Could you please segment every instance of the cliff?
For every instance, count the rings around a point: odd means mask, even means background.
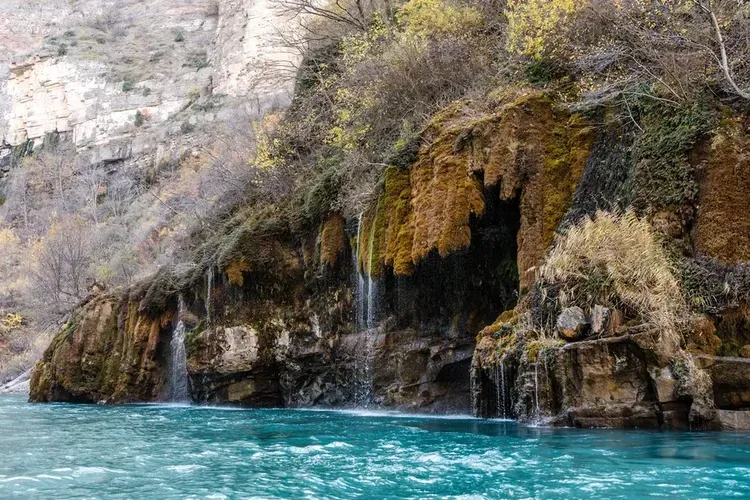
[[[385,172],[383,192],[361,219],[348,221],[332,212],[313,231],[293,232],[284,222],[259,234],[251,230],[236,234],[231,246],[209,269],[195,270],[191,276],[159,276],[125,298],[97,299],[120,313],[110,340],[89,331],[93,318],[68,327],[71,333],[58,337],[34,373],[32,400],[150,401],[165,392],[162,370],[165,369],[171,332],[180,320],[189,328],[186,340],[191,396],[196,401],[250,406],[379,405],[424,411],[474,411],[482,415],[582,426],[739,428],[746,421],[749,359],[716,356],[719,352],[737,356],[732,347],[744,341],[743,322],[733,319],[738,304],[694,319],[679,342],[685,347],[665,353],[661,330],[621,297],[611,303],[582,305],[581,331],[548,342],[536,336],[540,325],[521,320],[547,310],[537,298],[545,283],[535,266],[542,266],[549,249],[562,244],[556,234],[621,201],[609,195],[637,175],[631,169],[618,185],[600,180],[613,175],[612,130],[567,112],[543,93],[521,93],[486,114],[478,115],[471,102],[459,102],[439,113],[422,135],[422,146],[409,168],[393,167]],[[706,261],[692,257],[718,202],[701,203],[698,211],[684,207],[655,212],[643,227],[683,248],[687,264],[706,267]],[[102,370],[81,368],[85,358],[112,358],[109,342],[124,338],[138,359],[124,381],[99,383]],[[723,142],[734,119],[722,121],[714,131],[713,148],[696,141],[707,170],[699,181],[699,200],[718,196],[708,185],[723,165],[728,146]],[[708,374],[714,389],[699,394],[699,377],[680,364],[693,357],[700,374]],[[715,225],[710,232],[714,239],[734,237],[734,225]],[[134,337],[127,325],[153,325]],[[180,294],[188,307],[179,319],[176,305]],[[83,315],[101,315],[101,306],[87,306]],[[732,261],[720,252],[701,257]],[[629,141],[628,131],[618,130],[619,140]],[[256,221],[250,226],[258,232],[264,221]],[[134,379],[137,390],[124,389]]]
[[[750,349],[746,198],[748,122],[746,105],[714,71],[700,81],[650,61],[632,66],[629,58],[601,62],[601,44],[615,39],[634,54],[642,48],[622,25],[642,17],[617,18],[579,38],[576,22],[592,23],[587,10],[559,13],[570,25],[548,34],[517,3],[498,14],[481,6],[413,0],[393,10],[388,6],[313,23],[290,107],[272,119],[269,133],[258,137],[242,199],[222,208],[221,217],[194,225],[181,248],[180,260],[118,291],[91,296],[55,339],[33,373],[31,400],[130,402],[174,399],[185,379],[192,402],[256,407],[375,406],[427,412],[465,412],[547,425],[725,429],[750,428]],[[220,49],[213,60],[222,65],[212,83],[241,98],[246,75],[235,65],[252,59],[226,48],[243,24],[236,18],[220,18],[217,25]],[[669,45],[670,55],[712,61],[706,52],[682,53],[703,43]],[[683,33],[687,16],[666,16],[660,32]],[[248,20],[263,13],[262,4],[243,12]]]

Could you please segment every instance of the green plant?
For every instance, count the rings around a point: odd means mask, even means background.
[[[672,206],[693,202],[698,193],[698,187],[693,168],[688,157],[691,150],[698,140],[714,126],[717,118],[716,113],[701,102],[678,106],[663,103],[655,99],[646,99],[641,105],[642,118],[641,123],[642,132],[637,138],[633,147],[634,167],[632,178],[632,190],[635,205],[639,210],[655,211]]]
[[[182,66],[195,68],[197,72],[209,66],[208,56],[206,50],[194,52],[188,55],[188,61]]]
[[[181,123],[180,129],[183,134],[188,134],[194,131],[195,129],[194,125],[192,124],[188,121],[185,121]]]
[[[145,97],[146,97],[152,94],[152,89],[148,87],[143,87],[142,91],[142,95]]]
[[[131,92],[135,87],[134,81],[128,77],[126,77],[123,83],[122,87],[122,91],[125,92]]]
[[[63,56],[67,55],[68,51],[68,49],[67,45],[63,44],[62,44],[58,47],[57,54],[59,56]]]
[[[145,122],[146,118],[144,114],[139,110],[137,110],[135,116],[134,123],[136,127],[141,127]]]
[[[174,41],[180,43],[178,42],[183,42],[185,39],[183,33],[181,33],[181,32],[177,34]]]

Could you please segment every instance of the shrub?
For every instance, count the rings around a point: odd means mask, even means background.
[[[694,202],[699,190],[693,168],[688,157],[691,150],[700,138],[712,128],[716,120],[715,112],[700,102],[679,106],[668,105],[655,100],[644,100],[641,106],[642,118],[641,122],[642,132],[637,138],[633,147],[634,166],[632,182],[632,193],[636,207],[641,210],[652,211],[686,203]]]
[[[544,294],[556,301],[554,310],[576,305],[585,309],[597,304],[618,308],[632,318],[637,318],[655,329],[672,344],[680,339],[678,333],[688,314],[687,307],[681,292],[680,286],[665,252],[648,221],[638,218],[631,211],[621,215],[599,211],[593,219],[586,218],[568,230],[556,243],[538,272],[537,284]],[[547,329],[554,325],[555,317],[549,317],[541,327]]]
[[[67,45],[63,44],[62,44],[58,47],[57,54],[59,56],[63,56],[67,55],[68,51],[68,49]]]
[[[145,122],[146,118],[144,114],[139,110],[135,113],[134,123],[136,127],[141,127]]]
[[[123,83],[122,87],[122,91],[125,92],[131,92],[135,87],[135,85],[131,78],[126,78]]]
[[[185,121],[181,123],[180,129],[183,134],[187,134],[193,132],[195,129],[194,125],[187,121]]]
[[[178,33],[176,36],[174,41],[180,43],[178,42],[183,42],[185,39],[183,33]]]

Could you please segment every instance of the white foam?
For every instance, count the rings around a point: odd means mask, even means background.
[[[206,468],[205,466],[194,464],[187,465],[183,465],[167,466],[167,470],[180,473],[189,473],[197,470]]]

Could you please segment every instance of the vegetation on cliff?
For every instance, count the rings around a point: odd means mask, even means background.
[[[431,285],[425,275],[440,265],[474,264],[481,241],[506,244],[482,275],[467,274],[482,291],[486,280],[503,280],[516,288],[513,300],[475,300],[509,309],[478,335],[479,351],[493,367],[514,352],[524,369],[554,359],[565,343],[609,336],[640,372],[669,367],[679,381],[676,398],[692,398],[707,407],[705,378],[686,354],[688,350],[739,352],[746,337],[747,276],[741,245],[746,235],[732,236],[746,204],[738,174],[746,169],[747,57],[748,7],[734,2],[681,1],[547,0],[465,2],[458,0],[321,4],[304,0],[282,1],[287,10],[304,14],[303,61],[292,106],[257,130],[257,139],[244,157],[241,195],[213,205],[173,251],[181,260],[128,288],[133,315],[157,319],[173,309],[178,295],[197,289],[210,315],[210,281],[217,272],[245,301],[303,304],[308,294],[330,285],[329,277],[345,283],[349,257],[358,256],[357,269],[376,283],[401,284],[421,277],[426,291]],[[477,324],[474,309],[444,320],[446,332]],[[589,325],[599,313],[608,325],[595,331]],[[491,233],[514,229],[512,237]],[[698,319],[714,328],[696,328]],[[706,338],[691,342],[697,331]]]

